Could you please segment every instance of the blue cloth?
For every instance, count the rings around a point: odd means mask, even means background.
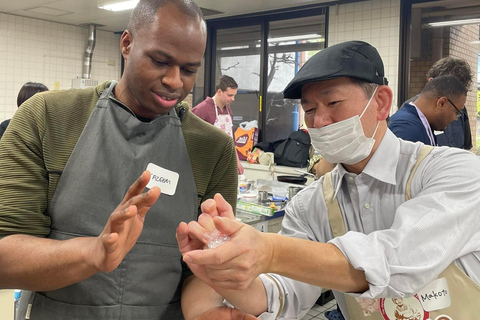
[[[338,308],[330,311],[326,311],[325,313],[325,317],[329,320],[345,320],[345,319],[342,314],[340,310]]]
[[[462,111],[462,117],[461,117],[450,124],[445,130],[443,134],[436,136],[438,146],[447,146],[460,148],[464,149],[469,150],[473,147],[472,142],[472,138],[470,128],[468,113],[465,107]],[[411,98],[404,103],[401,108],[411,102],[413,102],[417,99],[419,95]]]
[[[420,118],[414,105],[409,103],[405,103],[391,118],[389,128],[397,137],[407,141],[417,142],[418,141],[422,142],[427,145],[431,145],[431,143],[426,130]],[[435,140],[437,138],[434,136]]]

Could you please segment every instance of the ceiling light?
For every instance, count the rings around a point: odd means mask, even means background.
[[[429,27],[437,27],[452,26],[461,25],[476,24],[480,24],[480,20],[478,17],[477,19],[473,19],[455,20],[449,21],[435,22],[427,23],[426,25]]]
[[[274,38],[270,38],[266,41],[271,42],[278,42],[295,41],[304,40],[317,39],[322,37],[318,34],[308,34],[304,35],[290,36]]]
[[[105,0],[98,0],[97,5],[98,8],[111,11],[120,11],[132,9],[136,6],[139,1],[140,0],[133,0],[125,1],[119,0],[121,1]]]

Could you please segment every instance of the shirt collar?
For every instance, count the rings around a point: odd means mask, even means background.
[[[400,151],[400,143],[398,139],[388,128],[383,138],[375,152],[360,175],[365,174],[377,180],[390,184],[395,185],[397,184],[396,177],[396,168],[399,161]],[[335,167],[339,169],[331,173],[335,185],[335,197],[340,189],[344,176],[348,173],[344,167],[341,164]]]

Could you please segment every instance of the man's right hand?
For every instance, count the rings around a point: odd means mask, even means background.
[[[161,192],[159,188],[155,187],[146,192],[143,192],[150,179],[150,172],[144,171],[140,177],[130,186],[122,201],[110,216],[102,232],[97,238],[93,247],[90,253],[93,264],[99,271],[108,272],[112,271],[117,268],[126,255],[132,248],[135,244],[143,229],[144,221],[146,213],[157,200]]]

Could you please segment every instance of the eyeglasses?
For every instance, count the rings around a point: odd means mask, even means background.
[[[461,117],[462,115],[462,111],[459,110],[452,101],[448,98],[446,98],[451,105],[456,109],[457,115],[457,119]]]

